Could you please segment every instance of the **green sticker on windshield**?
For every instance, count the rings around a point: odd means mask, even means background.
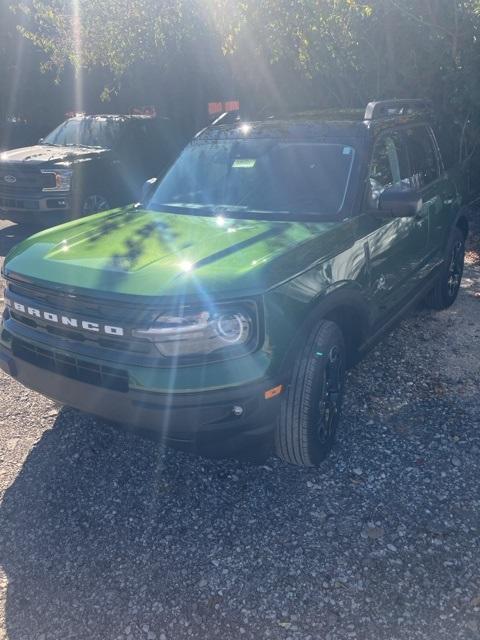
[[[233,164],[233,168],[240,168],[247,169],[254,168],[256,163],[256,159],[248,159],[242,158],[244,159],[236,159]]]

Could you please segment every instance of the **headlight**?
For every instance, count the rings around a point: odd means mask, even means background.
[[[42,173],[48,181],[48,185],[41,189],[45,192],[60,191],[70,191],[71,185],[73,170],[69,169],[56,169],[52,171],[48,170],[42,170]]]
[[[202,309],[198,310],[186,309],[174,314],[170,313],[164,313],[159,316],[149,329],[133,330],[133,337],[147,339],[153,342],[158,351],[165,357],[175,357],[205,355],[210,355],[228,349],[229,353],[236,352],[240,355],[250,352],[254,348],[256,341],[256,310],[254,305],[245,304],[241,306],[229,305],[221,305],[211,310]]]

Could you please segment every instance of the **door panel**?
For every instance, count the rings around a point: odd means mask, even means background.
[[[428,249],[428,264],[431,270],[439,265],[444,259],[447,237],[461,205],[461,197],[457,189],[455,182],[445,175],[434,186],[427,195],[429,195],[431,204],[428,211],[429,226]]]
[[[385,188],[408,183],[410,170],[404,139],[400,131],[392,131],[378,139],[375,145],[370,171],[370,191],[367,195],[364,212],[357,220],[357,237],[362,239],[368,253],[369,289],[372,301],[378,311],[379,319],[397,306],[414,291],[420,278],[420,270],[427,250],[428,238],[428,224],[427,209],[417,217],[392,218],[381,214],[378,210],[378,199]]]
[[[422,259],[425,253],[428,225],[426,219],[402,218],[384,218],[375,213],[366,212],[357,218],[357,237],[366,245],[368,264],[368,287],[370,292],[371,300],[377,308],[380,316],[391,311],[403,301],[419,284]]]

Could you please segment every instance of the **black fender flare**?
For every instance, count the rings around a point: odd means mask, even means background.
[[[344,334],[351,362],[355,361],[356,352],[371,332],[371,309],[367,301],[365,292],[357,285],[350,283],[345,284],[321,295],[312,301],[309,312],[299,327],[284,357],[282,364],[282,370],[290,371],[295,360],[314,327],[322,320],[331,320],[337,323]],[[349,335],[348,328],[352,328]]]

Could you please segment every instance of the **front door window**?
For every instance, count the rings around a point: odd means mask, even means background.
[[[386,189],[395,186],[399,186],[404,183],[408,183],[409,173],[408,159],[403,138],[397,132],[393,132],[378,140],[374,148],[370,169],[369,180],[368,204],[370,208],[378,208],[378,204],[381,193]]]

